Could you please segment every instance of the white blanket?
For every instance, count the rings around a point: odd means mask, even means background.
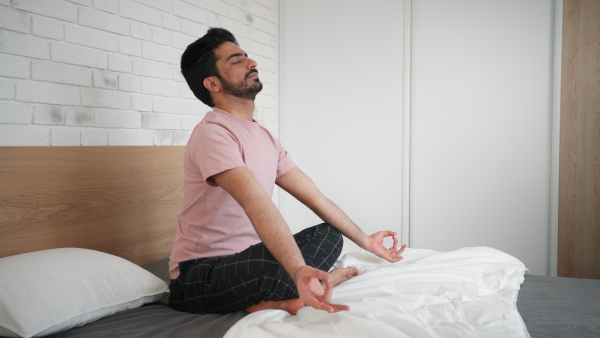
[[[485,247],[465,248],[450,252],[441,252],[419,249],[407,249],[401,262],[392,264],[366,252],[346,254],[334,267],[357,266],[360,271],[360,275],[335,287],[332,302],[349,305],[351,310],[331,314],[308,307],[302,308],[295,317],[282,310],[265,310],[248,315],[233,326],[226,334],[225,338],[249,337],[253,338],[278,337],[316,338],[325,337],[458,337],[530,337],[516,306],[517,295],[526,269],[520,260],[500,251]]]

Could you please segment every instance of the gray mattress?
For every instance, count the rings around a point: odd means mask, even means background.
[[[532,338],[552,337],[563,338],[600,338],[600,280],[525,275],[525,280],[518,295],[517,308],[523,319]]]
[[[558,337],[562,338],[575,337],[580,338],[591,337],[600,338],[600,280],[580,279],[526,275],[518,296],[517,307],[532,338]],[[243,312],[224,315],[198,315],[179,312],[170,308],[165,303],[156,303],[119,313],[71,330],[50,336],[54,338],[84,338],[105,337],[118,338],[122,337],[135,338],[160,337],[222,337],[232,325],[245,316]],[[167,259],[143,266],[168,283]]]

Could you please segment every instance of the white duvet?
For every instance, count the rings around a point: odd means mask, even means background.
[[[295,317],[282,310],[265,310],[248,315],[233,326],[226,334],[225,338],[252,337],[260,338],[271,337],[317,338],[322,337],[458,337],[530,337],[516,307],[518,291],[526,269],[522,262],[506,253],[486,247],[465,248],[450,252],[441,252],[419,249],[407,249],[401,262],[392,264],[369,253],[349,253],[337,262],[335,267],[357,266],[361,272],[358,276],[335,287],[332,302],[350,305],[351,310],[331,314],[308,307],[302,308]]]

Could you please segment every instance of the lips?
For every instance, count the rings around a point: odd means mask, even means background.
[[[258,78],[258,70],[254,69],[249,72],[248,73],[246,76],[248,78]]]

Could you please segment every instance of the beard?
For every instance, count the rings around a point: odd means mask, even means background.
[[[263,89],[263,85],[257,77],[254,81],[250,85],[247,81],[248,76],[257,70],[252,70],[246,74],[244,80],[237,83],[228,82],[225,78],[218,76],[222,84],[224,92],[233,96],[244,99],[254,100],[257,94]]]

